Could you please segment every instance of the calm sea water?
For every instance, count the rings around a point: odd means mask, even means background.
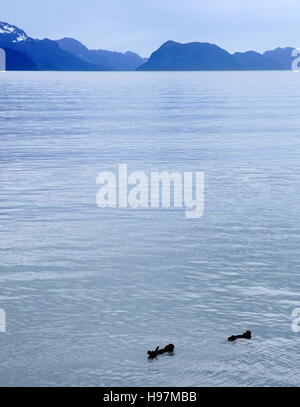
[[[0,182],[0,307],[6,310],[7,333],[0,333],[0,386],[7,386],[263,386],[300,385],[300,334],[291,330],[291,311],[300,305],[299,275],[300,257],[300,74],[288,72],[65,73],[7,73],[0,73]],[[127,163],[130,170],[205,171],[205,212],[201,219],[187,220],[181,211],[101,209],[96,206],[96,175],[103,170],[115,171],[120,163]],[[172,342],[176,345],[176,354],[148,362],[145,351]],[[248,329],[254,333],[252,341],[226,342],[227,336]]]

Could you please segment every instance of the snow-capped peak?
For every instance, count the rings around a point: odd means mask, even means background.
[[[12,39],[12,42],[18,42],[25,41],[29,38],[25,32],[17,27],[8,23],[2,22],[0,22],[0,35],[2,34],[6,35],[10,35]]]

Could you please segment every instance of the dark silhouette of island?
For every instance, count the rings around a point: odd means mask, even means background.
[[[273,51],[267,51],[263,54],[253,51],[230,53],[214,44],[197,42],[183,44],[172,41],[167,41],[151,55],[148,61],[144,64],[137,68],[137,70],[144,71],[169,70],[173,71],[178,70],[183,70],[185,71],[192,70],[278,70],[291,69],[291,64],[293,57],[291,56],[292,48],[277,49]]]
[[[216,45],[208,43],[202,43],[194,42],[185,44],[181,44],[173,41],[167,41],[156,51],[152,53],[150,59],[144,64],[137,69],[140,70],[218,70],[237,70],[239,67],[238,61],[229,53]]]
[[[254,51],[248,51],[243,53],[239,52],[234,53],[233,56],[238,62],[240,70],[280,70],[281,68],[280,64],[276,61],[271,58],[258,53]],[[289,68],[290,70],[290,65]]]
[[[266,51],[263,55],[271,59],[275,62],[280,66],[280,69],[288,70],[292,69],[291,68],[292,61],[296,58],[292,56],[292,52],[294,48],[290,47],[281,48],[279,47],[274,50]]]
[[[83,44],[72,38],[64,38],[56,41],[45,38],[41,40],[29,37],[24,31],[13,25],[0,21],[0,48],[5,49],[7,58],[7,70],[42,70],[65,71],[119,71],[124,70],[135,71],[173,71],[206,70],[210,71],[231,70],[290,70],[293,59],[291,47],[283,48],[267,51],[262,54],[253,51],[230,53],[216,45],[205,42],[194,42],[183,44],[172,41],[167,41],[156,50],[148,59],[140,57],[138,54],[128,51],[124,53],[104,50],[90,50]]]

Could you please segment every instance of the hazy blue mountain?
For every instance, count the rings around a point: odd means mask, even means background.
[[[230,53],[214,44],[199,42],[195,42],[183,44],[172,41],[168,41],[159,47],[151,56],[149,60],[141,57],[137,54],[129,51],[124,53],[101,50],[90,50],[80,42],[72,38],[65,38],[55,41],[48,39],[39,40],[29,37],[24,31],[13,25],[0,21],[0,48],[6,49],[7,55],[7,69],[26,70],[94,71],[121,70],[141,70],[145,71],[152,70],[267,70],[290,69],[293,59],[291,47],[283,48],[267,51],[262,54],[253,51]]]
[[[240,68],[238,69],[247,70],[277,70],[281,69],[281,65],[277,62],[272,59],[257,52],[253,51],[242,52],[237,52],[233,54],[234,58],[239,62]]]
[[[13,49],[7,48],[2,48],[5,50],[6,54],[6,70],[11,71],[9,70],[22,71],[32,71],[37,70],[37,68],[34,62],[25,54],[19,51],[17,51]]]
[[[291,55],[292,48],[278,48],[273,51],[267,51],[263,54],[254,51],[238,52],[231,54],[214,44],[197,42],[183,44],[172,41],[167,41],[157,50],[153,52],[148,61],[144,64],[137,68],[137,70],[271,70],[290,69],[293,58]]]
[[[172,41],[166,41],[158,50],[153,53],[148,61],[137,69],[140,70],[235,70],[239,68],[239,63],[233,56],[223,49],[213,44],[196,42],[183,44]]]
[[[274,50],[271,50],[264,52],[263,56],[267,57],[277,63],[281,68],[282,69],[290,70],[292,62],[295,58],[292,54],[293,49],[292,47],[280,48],[279,47]]]
[[[41,40],[37,40],[30,37],[22,30],[15,26],[4,22],[0,22],[0,48],[11,49],[9,50],[17,51],[24,55],[33,62],[34,66],[39,70],[72,70],[81,71],[86,70],[90,71],[101,70],[106,70],[109,68],[99,65],[90,63],[81,59],[74,55],[61,49],[56,42],[48,39]]]
[[[72,38],[64,38],[56,41],[62,49],[77,56],[86,61],[95,64],[104,65],[114,70],[134,70],[141,65],[147,61],[147,59],[140,57],[138,54],[128,51],[124,53],[119,52],[115,52],[104,50],[90,50],[84,45],[80,42]]]

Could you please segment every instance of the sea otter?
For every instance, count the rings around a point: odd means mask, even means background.
[[[250,339],[251,339],[251,331],[248,330],[246,331],[241,335],[233,335],[228,338],[228,341],[234,341],[239,338]]]
[[[174,350],[175,346],[172,344],[168,344],[170,345],[165,346],[165,348],[161,349],[159,349],[159,345],[154,351],[149,351],[147,352],[148,356],[149,360],[150,359],[156,358],[159,354],[168,353],[172,353]]]

